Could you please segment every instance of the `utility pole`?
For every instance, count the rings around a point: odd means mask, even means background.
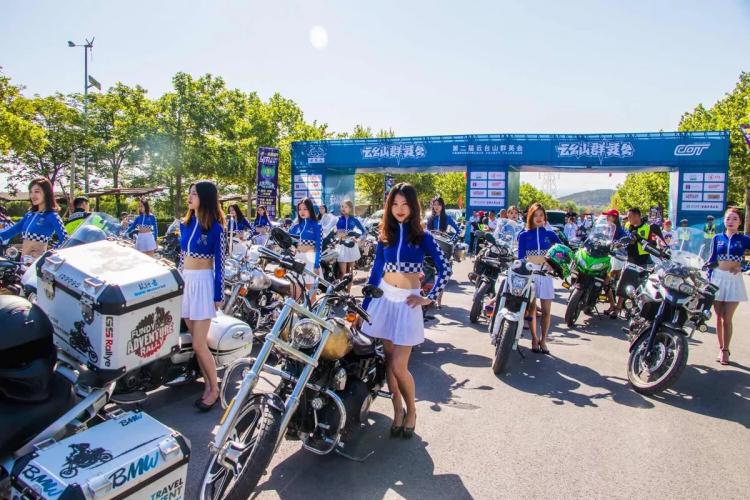
[[[83,103],[84,109],[84,135],[87,131],[87,117],[88,89],[91,87],[95,87],[101,90],[101,86],[97,80],[89,76],[88,71],[88,56],[93,47],[94,37],[90,40],[86,39],[84,44],[76,44],[71,41],[66,42],[70,48],[81,47],[84,49],[84,99]],[[85,193],[89,193],[89,180],[88,153],[84,147],[84,189]]]

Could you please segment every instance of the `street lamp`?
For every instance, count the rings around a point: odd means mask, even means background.
[[[102,89],[98,81],[88,75],[88,57],[89,53],[93,47],[94,37],[90,40],[86,39],[84,44],[77,44],[71,41],[67,42],[68,47],[74,48],[77,47],[84,47],[84,131],[87,131],[87,103],[88,89],[91,87],[96,87]],[[89,177],[87,152],[84,149],[84,190],[87,194],[89,190]]]

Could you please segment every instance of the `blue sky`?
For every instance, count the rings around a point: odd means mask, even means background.
[[[105,87],[117,81],[145,86],[153,98],[169,90],[171,77],[178,71],[220,74],[231,87],[253,90],[266,97],[277,91],[299,103],[307,118],[327,123],[336,131],[350,130],[357,124],[392,129],[399,135],[508,132],[617,132],[675,130],[681,114],[699,103],[710,105],[733,87],[741,71],[750,69],[750,1],[717,0],[710,2],[675,1],[527,2],[481,1],[466,2],[412,1],[350,2],[338,1],[259,2],[239,1],[5,1],[0,19],[0,61],[3,71],[30,94],[79,91],[83,84],[82,49],[68,49],[67,40],[82,42],[84,37],[96,36],[91,72]],[[589,187],[613,187],[623,176],[564,174],[558,182],[559,195]],[[327,34],[327,46],[317,49],[311,44],[310,29],[320,25]],[[539,174],[527,174],[526,179],[539,185]]]

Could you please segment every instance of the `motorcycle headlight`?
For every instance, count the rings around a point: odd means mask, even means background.
[[[680,291],[680,286],[684,285],[684,278],[671,274],[665,273],[662,278],[662,282],[665,287],[676,291]]]
[[[251,268],[244,270],[241,274],[241,278],[244,283],[246,283],[250,290],[262,290],[270,287],[271,281],[269,277],[261,269],[255,268]]]
[[[694,287],[688,283],[684,283],[680,285],[679,286],[678,290],[682,293],[688,295],[693,295],[695,291]]]
[[[225,279],[234,279],[238,274],[240,269],[240,265],[238,261],[230,258],[225,261],[223,270]]]
[[[248,250],[246,244],[239,242],[233,243],[231,255],[235,259],[240,260],[244,257]]]
[[[515,296],[521,296],[528,282],[529,278],[520,275],[512,274],[509,278],[510,292]]]
[[[301,349],[309,349],[317,345],[321,339],[322,333],[321,327],[311,319],[304,319],[296,323],[296,324],[292,330],[291,337],[291,344],[295,347]]]

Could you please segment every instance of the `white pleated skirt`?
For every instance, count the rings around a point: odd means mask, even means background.
[[[213,271],[209,269],[189,270],[182,271],[184,282],[184,292],[182,300],[182,318],[193,320],[202,320],[211,319],[216,316],[216,309],[214,299],[214,280]]]
[[[407,305],[406,298],[411,295],[420,296],[420,289],[400,289],[383,281],[377,286],[384,291],[382,298],[372,299],[367,308],[371,323],[363,322],[362,330],[366,335],[391,341],[394,345],[407,346],[418,345],[424,341],[424,326],[422,312],[422,308],[418,306],[413,308]]]
[[[311,272],[315,272],[314,268],[315,258],[315,252],[298,252],[295,256],[296,261],[305,262],[305,268]],[[304,280],[305,284],[313,284],[315,278],[305,273]]]
[[[356,244],[350,248],[342,244],[338,244],[336,248],[338,254],[337,261],[344,263],[349,263],[358,261],[361,256],[358,245]]]
[[[142,252],[151,252],[157,250],[157,244],[153,235],[153,233],[149,232],[147,233],[137,233],[136,237],[136,241],[135,248]]]
[[[531,276],[535,286],[535,292],[536,298],[547,300],[555,299],[554,282],[553,277],[549,275],[543,275],[535,274]],[[543,266],[532,264],[535,270],[540,270]]]
[[[747,292],[744,282],[742,273],[734,274],[728,271],[724,271],[719,269],[715,269],[712,275],[711,282],[719,287],[715,300],[725,302],[743,302],[748,300]]]

